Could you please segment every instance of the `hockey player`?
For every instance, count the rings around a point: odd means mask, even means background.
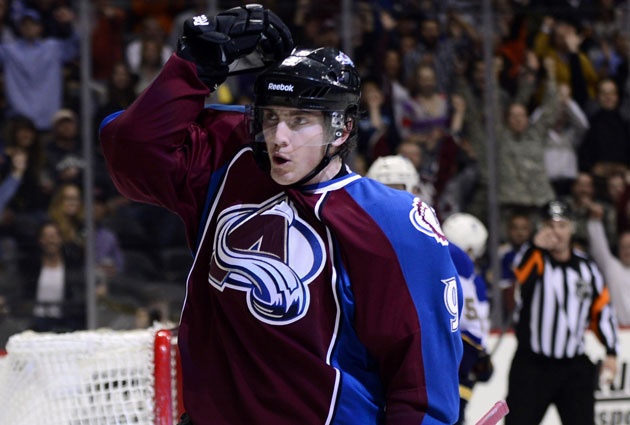
[[[488,233],[482,222],[473,215],[466,213],[455,213],[447,218],[443,224],[444,233],[449,241],[450,253],[460,278],[464,300],[460,324],[461,328],[464,351],[459,371],[460,411],[458,424],[465,424],[465,409],[472,396],[472,391],[476,382],[485,382],[489,380],[493,371],[492,363],[487,351],[486,341],[490,330],[490,323],[489,319],[490,305],[486,289],[486,284],[482,276],[475,271],[475,262],[484,254]]]
[[[334,48],[296,49],[287,58],[292,43],[289,31],[273,13],[255,4],[222,12],[215,17],[197,16],[186,22],[180,47],[148,89],[125,112],[106,118],[101,127],[101,141],[112,178],[120,191],[131,199],[163,206],[182,217],[194,258],[181,317],[178,341],[182,360],[184,401],[188,424],[452,424],[458,417],[457,369],[462,350],[459,328],[459,300],[457,274],[448,255],[447,243],[431,208],[406,192],[395,191],[353,173],[343,163],[354,139],[359,90],[359,78],[350,58]],[[204,107],[204,98],[234,70],[237,62],[267,67],[255,80],[256,103],[251,115],[239,107]]]

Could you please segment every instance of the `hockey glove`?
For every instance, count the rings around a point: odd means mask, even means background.
[[[240,7],[236,7],[220,13],[216,16],[208,18],[205,14],[185,20],[183,34],[179,41],[177,55],[196,64],[198,76],[212,91],[220,84],[224,82],[228,75],[239,72],[230,72],[230,64],[239,59],[252,54],[259,57],[259,69],[287,56],[293,47],[293,43],[290,32],[283,22],[272,12],[255,3]],[[254,70],[250,67],[248,71]]]
[[[484,351],[479,356],[472,368],[472,372],[475,376],[475,380],[479,382],[487,382],[491,377],[494,371],[494,367],[489,354]]]

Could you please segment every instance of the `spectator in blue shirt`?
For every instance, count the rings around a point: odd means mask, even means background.
[[[47,130],[51,128],[53,114],[61,108],[63,93],[63,64],[76,57],[78,53],[78,34],[73,30],[69,31],[70,36],[64,39],[50,38],[42,38],[43,27],[39,13],[32,9],[25,9],[22,14],[18,24],[20,36],[16,41],[0,44],[0,64],[4,69],[6,95],[10,114],[21,114],[31,118],[38,130]],[[71,27],[74,16],[70,9],[63,8],[55,15],[59,23]]]

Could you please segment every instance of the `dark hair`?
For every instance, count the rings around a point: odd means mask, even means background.
[[[28,169],[34,171],[38,176],[45,163],[45,154],[37,129],[32,120],[25,116],[21,115],[16,115],[16,116],[9,118],[6,122],[4,130],[5,137],[7,147],[17,147],[17,142],[16,138],[19,131],[23,129],[26,129],[32,132],[35,136],[33,143],[27,148],[28,160]]]

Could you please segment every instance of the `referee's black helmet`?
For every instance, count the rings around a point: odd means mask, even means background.
[[[542,209],[541,213],[543,220],[551,220],[556,221],[560,220],[573,221],[573,216],[572,211],[570,207],[566,202],[559,200],[552,200],[545,205]]]

